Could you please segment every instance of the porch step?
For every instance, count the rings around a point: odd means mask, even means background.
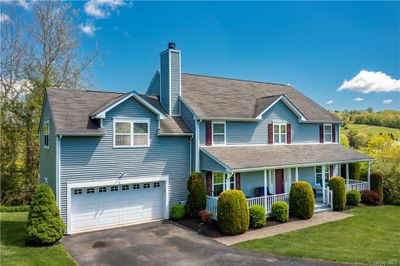
[[[330,211],[331,209],[329,205],[316,205],[314,209],[314,213],[322,212],[326,211]]]

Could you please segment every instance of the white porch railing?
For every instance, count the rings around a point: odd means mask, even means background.
[[[328,188],[324,188],[323,198],[323,202],[324,204],[328,204],[332,209],[333,206],[333,195],[332,197],[333,193],[332,190],[331,190]]]
[[[352,180],[350,179],[348,183],[347,185],[346,183],[346,191],[353,190],[361,191],[364,190],[368,190],[368,182],[366,181]]]
[[[288,205],[289,203],[289,193],[285,193],[283,194],[278,194],[274,195],[264,196],[265,198],[266,206],[264,206],[265,210],[266,210],[266,214],[268,214],[270,213],[272,208],[272,204],[279,201],[286,202]]]
[[[214,197],[206,195],[206,210],[212,213],[212,218],[215,219],[217,218],[217,207],[218,197]]]

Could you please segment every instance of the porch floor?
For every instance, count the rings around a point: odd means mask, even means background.
[[[229,246],[241,242],[269,237],[285,233],[302,229],[309,227],[343,219],[353,216],[345,213],[329,211],[330,212],[321,212],[314,214],[312,218],[307,220],[299,220],[268,227],[265,227],[260,229],[248,231],[244,234],[233,236],[227,236],[215,238],[214,239],[219,242]]]

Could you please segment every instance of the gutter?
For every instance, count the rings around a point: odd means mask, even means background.
[[[100,136],[104,136],[105,134],[105,132],[84,132],[78,131],[76,132],[56,132],[56,135],[61,136],[91,136],[95,137]]]

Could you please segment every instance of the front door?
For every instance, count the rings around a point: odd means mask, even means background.
[[[276,169],[275,172],[275,178],[276,190],[276,194],[280,194],[284,193],[284,173],[283,169]]]

